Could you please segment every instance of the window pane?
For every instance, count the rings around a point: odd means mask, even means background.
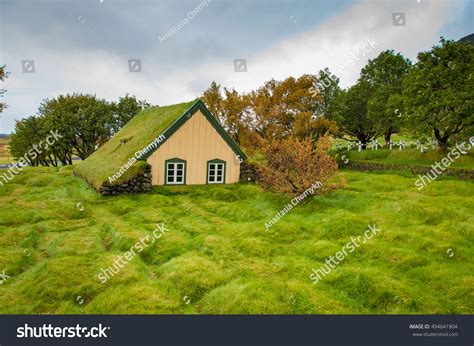
[[[224,181],[224,170],[225,164],[223,163],[208,163],[208,183],[223,183]]]
[[[184,162],[169,162],[171,163],[167,163],[166,170],[166,183],[173,184],[184,184],[185,164]]]

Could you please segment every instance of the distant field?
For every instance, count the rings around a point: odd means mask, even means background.
[[[47,313],[88,314],[212,313],[339,314],[474,314],[473,288],[474,284],[474,182],[440,178],[419,192],[415,187],[415,178],[388,174],[374,174],[350,171],[340,173],[347,181],[348,187],[323,196],[314,197],[293,210],[268,231],[263,225],[288,203],[290,198],[264,192],[255,185],[156,187],[149,194],[100,197],[68,168],[27,168],[9,184],[0,187],[0,271],[10,276],[0,287],[0,313],[15,314]],[[351,254],[315,286],[308,278],[313,268],[319,268],[328,256],[332,256],[354,237],[360,235],[374,222],[382,232]],[[102,268],[111,266],[116,256],[122,255],[143,236],[151,235],[156,223],[166,223],[169,231],[124,267],[118,274],[102,285],[96,276]]]
[[[9,163],[13,161],[13,156],[12,158],[8,148],[9,140],[5,138],[0,138],[0,164],[7,163]]]

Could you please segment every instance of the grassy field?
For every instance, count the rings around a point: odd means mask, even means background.
[[[473,313],[474,232],[474,186],[472,182],[441,178],[421,191],[416,190],[413,178],[384,174],[372,174],[348,171],[341,173],[349,183],[346,189],[315,197],[294,209],[273,227],[266,231],[263,225],[289,202],[289,198],[265,192],[255,185],[155,187],[150,194],[101,197],[80,178],[72,176],[71,168],[28,168],[8,184],[0,187],[0,271],[9,276],[0,286],[0,313],[274,313],[278,314],[407,313]],[[354,236],[360,235],[374,222],[382,232],[352,253],[335,269],[315,286],[308,278],[312,269],[320,267],[328,256],[333,255]],[[143,236],[151,234],[157,223],[165,223],[170,230],[126,265],[119,273],[102,285],[97,277],[100,269],[111,266],[116,256],[122,255]]]
[[[422,153],[418,150],[414,148],[399,151],[398,148],[393,150],[386,149],[372,150],[363,150],[360,152],[353,150],[344,153],[349,160],[366,161],[391,164],[414,165],[423,165],[430,166],[447,155],[447,153],[443,153],[436,150],[432,150]],[[474,169],[474,150],[471,149],[467,154],[461,156],[453,162],[450,166],[452,168]]]

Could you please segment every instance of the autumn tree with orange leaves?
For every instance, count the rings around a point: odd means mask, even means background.
[[[255,91],[240,94],[233,89],[222,88],[219,84],[212,82],[211,86],[203,93],[202,98],[208,108],[238,143],[246,149],[252,151],[258,147],[260,138],[281,140],[291,137],[302,139],[310,138],[314,147],[319,138],[336,132],[337,128],[335,123],[321,115],[315,116],[318,106],[323,100],[321,95],[312,91],[313,86],[317,79],[315,75],[308,74],[297,78],[290,77],[282,81],[271,80]]]
[[[208,108],[239,145],[252,155],[263,156],[264,160],[259,163],[260,183],[264,188],[278,192],[295,194],[303,192],[315,183],[326,181],[337,169],[337,163],[328,155],[329,145],[329,135],[337,133],[336,123],[328,119],[320,112],[323,95],[314,92],[314,85],[318,78],[314,75],[304,75],[298,78],[290,77],[282,81],[271,80],[255,91],[240,94],[233,89],[223,88],[214,81],[201,97]]]
[[[216,117],[219,122],[227,131],[239,145],[247,147],[246,139],[248,138],[250,129],[248,125],[251,121],[249,108],[250,104],[248,95],[241,95],[233,89],[222,88],[218,83],[212,82],[210,87],[204,92],[201,98],[204,102],[211,113]]]

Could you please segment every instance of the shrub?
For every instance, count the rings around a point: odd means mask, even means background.
[[[265,189],[282,193],[299,194],[305,191],[317,182],[323,183],[327,180],[336,172],[338,167],[336,162],[328,155],[330,140],[328,137],[322,137],[317,141],[315,150],[310,139],[300,140],[301,139],[290,138],[279,141],[275,140],[268,141],[262,138],[261,145],[262,151],[265,157],[266,163],[260,165],[259,169],[260,173],[260,183]],[[316,193],[321,191],[319,188]]]

